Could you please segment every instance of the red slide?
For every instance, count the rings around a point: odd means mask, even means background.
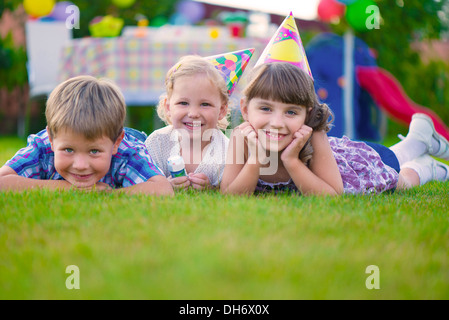
[[[447,139],[449,139],[449,129],[435,112],[423,106],[417,104],[410,99],[405,92],[400,84],[394,76],[385,70],[376,66],[377,67],[368,67],[356,66],[356,77],[361,87],[366,90],[380,107],[390,115],[399,121],[405,124],[409,124],[414,113],[422,113],[426,114],[432,118],[436,131]]]

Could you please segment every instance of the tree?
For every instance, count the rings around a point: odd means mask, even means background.
[[[94,1],[90,0],[71,0],[80,10],[80,29],[74,29],[74,38],[89,36],[88,26],[90,22],[93,19],[98,16],[112,15],[124,19],[125,25],[137,25],[136,17],[138,14],[145,16],[151,23],[153,19],[162,16],[167,18],[174,13],[176,4],[180,0],[166,0],[162,1],[154,0],[136,0],[134,4],[128,8],[120,8],[113,4],[112,0],[98,0]]]
[[[442,118],[445,123],[449,124],[449,74],[449,63],[441,61],[435,61],[425,64],[421,60],[419,53],[411,47],[414,42],[427,42],[432,39],[441,39],[448,36],[449,24],[449,0],[375,0],[376,4],[379,8],[381,19],[380,28],[364,32],[355,32],[356,36],[363,40],[377,52],[377,64],[392,73],[399,81],[410,98],[417,103],[432,109]],[[341,24],[332,26],[336,33],[342,33],[348,27],[347,23],[343,18]]]

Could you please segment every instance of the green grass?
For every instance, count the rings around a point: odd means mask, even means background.
[[[3,166],[7,160],[8,160],[21,148],[25,147],[26,145],[26,140],[15,137],[5,137],[0,136],[0,166]]]
[[[37,190],[20,193],[0,193],[0,299],[449,299],[449,257],[446,250],[449,239],[449,183],[430,183],[404,192],[374,196],[300,197],[294,195],[247,197],[225,196],[215,192],[180,192],[174,197],[155,197]],[[380,289],[368,290],[364,284],[368,276],[365,272],[368,265],[378,265],[380,272]],[[80,272],[80,289],[68,290],[65,285],[68,275],[65,271],[68,265],[78,265]],[[5,162],[24,142],[14,139],[16,146],[8,156],[1,147],[0,161]],[[0,146],[5,145],[6,139],[0,138]]]

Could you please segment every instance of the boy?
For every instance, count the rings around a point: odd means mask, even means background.
[[[125,128],[126,106],[123,96],[118,88],[106,79],[99,79],[89,76],[79,76],[63,82],[52,91],[47,102],[46,112],[47,128],[28,138],[28,146],[22,149],[0,169],[0,190],[24,190],[32,188],[98,190],[111,190],[132,193],[141,193],[163,195],[173,194],[173,190],[169,182],[153,162],[144,145],[133,129]]]

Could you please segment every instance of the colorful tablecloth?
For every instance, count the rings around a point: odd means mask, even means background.
[[[190,54],[197,54],[201,56],[209,56],[249,48],[256,48],[254,54],[247,68],[247,72],[252,68],[269,40],[249,38],[234,38],[205,41],[184,41],[180,39],[173,41],[156,42],[147,38],[125,37],[116,38],[92,38],[74,39],[63,48],[59,77],[60,82],[78,75],[92,75],[96,77],[106,77],[114,80],[121,89],[128,105],[153,105],[157,103],[161,94],[165,92],[164,81],[167,72],[182,56]],[[242,77],[238,86],[242,87],[244,81]],[[236,88],[237,95],[240,90]]]

